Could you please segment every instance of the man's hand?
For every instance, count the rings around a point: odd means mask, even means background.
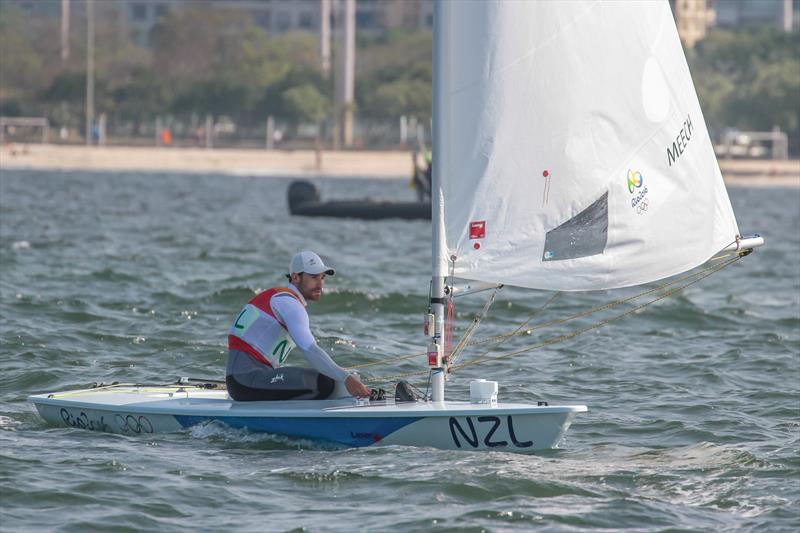
[[[365,387],[355,375],[349,375],[345,381],[345,385],[348,391],[352,396],[361,398],[370,396],[370,392],[368,388]]]

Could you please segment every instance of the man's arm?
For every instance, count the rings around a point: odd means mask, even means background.
[[[272,309],[285,324],[292,339],[304,354],[306,358],[316,370],[336,380],[344,381],[350,373],[337,365],[327,353],[318,346],[310,330],[308,315],[302,304],[293,297],[288,295],[281,295],[273,298],[272,302]]]

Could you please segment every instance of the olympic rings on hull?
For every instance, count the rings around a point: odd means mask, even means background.
[[[119,414],[115,415],[115,422],[122,433],[134,433],[138,434],[145,433],[153,433],[153,427],[151,422],[145,416],[141,415],[137,417],[129,414],[124,416]]]

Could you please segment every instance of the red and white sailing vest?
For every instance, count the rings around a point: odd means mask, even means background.
[[[270,303],[272,298],[279,294],[287,293],[302,303],[293,291],[287,288],[271,288],[257,295],[246,304],[229,331],[228,342],[229,350],[238,350],[246,353],[256,360],[273,368],[281,366],[295,345],[288,332],[286,325],[279,320],[272,311]]]

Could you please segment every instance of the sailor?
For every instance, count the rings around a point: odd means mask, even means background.
[[[423,153],[425,164],[425,168],[418,166],[417,162],[418,156],[416,151],[412,153],[413,168],[410,186],[416,189],[417,197],[419,202],[430,201],[431,197],[432,167],[432,155],[430,151],[425,150]]]
[[[311,251],[301,251],[291,259],[288,276],[288,287],[275,287],[260,293],[246,304],[229,331],[228,341],[229,353],[226,372],[227,392],[236,401],[325,399],[334,391],[335,381],[342,381],[350,395],[367,398],[371,393],[357,377],[338,366],[324,350],[318,346],[309,328],[309,319],[306,309],[307,300],[319,300],[322,295],[325,277],[334,275],[334,269],[326,266],[318,255]],[[290,352],[296,345],[314,369],[284,365]]]

